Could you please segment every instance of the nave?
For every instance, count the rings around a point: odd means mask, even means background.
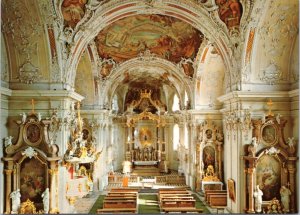
[[[125,190],[135,189],[138,192],[137,197],[137,202],[136,207],[133,211],[136,213],[141,214],[147,213],[150,214],[158,214],[167,212],[163,210],[159,198],[159,190],[171,191],[172,190],[176,192],[179,191],[177,194],[182,196],[176,198],[176,194],[177,193],[171,192],[172,197],[168,201],[178,200],[195,199],[195,206],[196,210],[189,209],[188,213],[202,213],[206,214],[213,213],[228,213],[225,209],[225,207],[211,208],[205,201],[203,193],[191,191],[187,186],[165,186],[153,185],[155,186],[145,188],[137,187],[132,187],[122,188]],[[108,194],[113,192],[121,188],[109,188],[109,186],[103,191],[94,193],[85,198],[80,199],[75,201],[74,205],[76,213],[92,214],[99,213],[104,213],[97,209],[102,209],[105,198]],[[110,211],[111,212],[106,211],[105,213],[113,213],[119,214],[118,208],[113,209],[114,212]],[[179,193],[187,189],[188,194]],[[179,208],[178,205],[176,205],[173,212],[177,212],[175,210]],[[125,212],[130,214],[130,209]],[[187,210],[187,207],[183,207],[183,210]],[[168,193],[165,198],[168,199]],[[174,204],[176,202],[170,202]],[[171,209],[172,210],[173,205],[172,205]]]

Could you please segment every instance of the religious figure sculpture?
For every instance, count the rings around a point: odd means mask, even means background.
[[[23,112],[24,113],[20,114],[22,117],[22,124],[25,124],[26,118],[27,117],[25,113]]]
[[[49,199],[50,201],[49,196],[49,188],[46,188],[44,192],[43,192],[41,196],[43,199],[44,213],[48,213],[49,211]]]
[[[12,141],[13,137],[11,136],[7,137],[6,137],[4,141],[5,147],[7,147],[11,145],[12,145]]]
[[[287,213],[290,211],[290,205],[289,207],[290,201],[290,197],[291,193],[290,189],[285,186],[283,186],[280,188],[281,202],[283,206],[283,210],[286,214]]]
[[[258,184],[256,187],[256,189],[253,195],[254,195],[255,201],[255,211],[259,213],[262,211],[262,198],[263,194],[262,189],[261,191]]]
[[[42,115],[41,117],[41,113],[38,113],[38,121],[41,121]]]
[[[10,195],[11,200],[12,198],[12,212],[10,213],[14,214],[17,214],[19,210],[21,202],[21,194],[19,189],[15,190],[17,191],[13,191]]]

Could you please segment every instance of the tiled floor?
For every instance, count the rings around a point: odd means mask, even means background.
[[[76,212],[77,213],[87,214],[90,210],[94,204],[100,194],[104,193],[106,192],[94,192],[94,193],[87,197],[81,198],[76,200],[75,204],[74,204]]]

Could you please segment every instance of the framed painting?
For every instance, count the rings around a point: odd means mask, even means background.
[[[42,140],[42,129],[40,125],[34,122],[35,123],[29,123],[25,125],[25,128],[23,134],[24,140],[28,145],[35,146],[39,145]]]
[[[261,132],[261,136],[263,141],[265,145],[270,146],[275,144],[277,139],[277,135],[276,128],[272,125],[268,124],[270,125],[263,126]]]
[[[256,169],[256,182],[259,186],[263,193],[263,198],[262,196],[263,201],[269,201],[276,197],[278,199],[280,199],[281,173],[281,164],[279,160],[274,156],[270,155],[263,155],[258,159]]]
[[[228,179],[227,183],[228,189],[229,198],[234,202],[236,201],[235,185],[235,183],[233,179]]]

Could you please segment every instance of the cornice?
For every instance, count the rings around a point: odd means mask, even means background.
[[[287,91],[266,91],[262,92],[256,91],[258,92],[248,91],[233,91],[222,96],[218,97],[218,101],[221,102],[225,102],[232,99],[244,99],[251,98],[260,100],[266,98],[283,98],[292,97],[292,95],[297,95],[295,94],[299,92]]]
[[[299,89],[294,89],[296,90],[292,90],[288,92],[290,98],[291,97],[296,97],[297,96],[298,98],[299,94]]]
[[[12,90],[11,97],[51,97],[67,97],[78,101],[82,101],[84,98],[84,97],[77,93],[72,91],[58,90]]]
[[[0,94],[2,95],[11,96],[12,94],[12,90],[8,89],[9,88],[0,87]]]

